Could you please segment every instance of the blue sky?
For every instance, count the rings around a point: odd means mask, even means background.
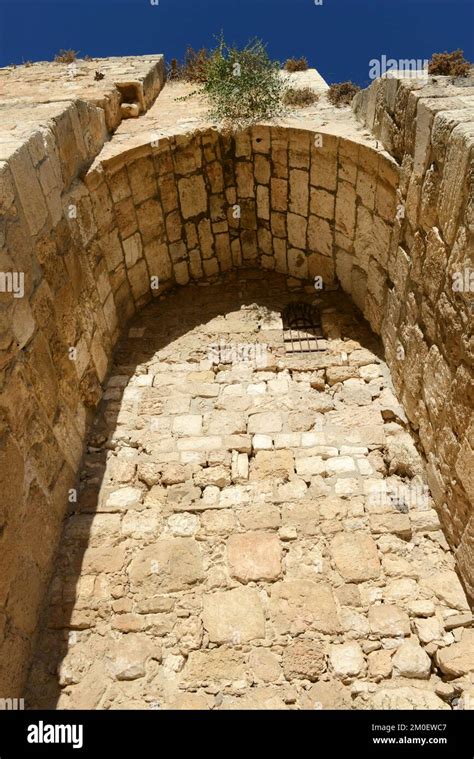
[[[293,56],[305,56],[330,83],[350,79],[365,87],[369,82],[369,60],[386,55],[389,59],[429,58],[433,52],[463,48],[468,59],[474,61],[474,0],[323,0],[322,6],[316,6],[314,0],[158,0],[158,5],[151,5],[152,0],[96,0],[92,2],[73,0],[0,0],[0,66],[24,61],[51,60],[58,48],[74,48],[82,55],[98,56],[164,53],[168,61],[173,57],[182,57],[186,46],[211,46],[222,28],[227,41],[242,44],[252,37],[261,37],[267,44],[271,56],[280,60]]]

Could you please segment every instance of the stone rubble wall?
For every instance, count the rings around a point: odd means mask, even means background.
[[[29,709],[261,709],[474,708],[474,633],[471,614],[426,484],[424,463],[395,397],[380,341],[340,289],[322,292],[317,298],[323,336],[315,354],[287,351],[281,313],[295,299],[313,303],[314,289],[267,270],[242,269],[225,274],[218,283],[176,288],[141,311],[121,337],[82,465],[78,500],[66,517],[35,655],[24,697]]]
[[[385,294],[382,336],[395,387],[412,425],[418,432],[428,463],[429,484],[448,539],[455,548],[459,571],[470,596],[474,596],[474,385],[473,378],[474,352],[473,329],[474,271],[473,159],[474,153],[474,87],[446,77],[439,77],[424,81],[381,79],[357,96],[353,104],[356,114],[401,165],[399,197],[406,216],[395,225],[388,264],[388,277],[395,284]],[[396,360],[400,344],[405,358]],[[454,284],[462,278],[464,290]]]
[[[468,257],[467,222],[463,222],[466,197],[466,154],[473,136],[451,113],[434,132],[438,140],[440,201],[417,203],[417,193],[431,199],[437,182],[419,179],[430,171],[418,145],[430,143],[422,129],[430,131],[430,119],[420,115],[418,131],[396,150],[386,143],[403,168],[388,153],[330,134],[316,135],[309,130],[262,126],[233,138],[211,129],[134,146],[109,160],[93,162],[116,122],[99,104],[75,99],[47,107],[54,116],[33,129],[25,141],[0,156],[2,229],[1,271],[25,271],[26,298],[0,292],[2,323],[2,492],[0,577],[0,640],[3,648],[0,693],[20,690],[68,498],[82,455],[86,432],[101,395],[114,346],[126,321],[141,307],[172,285],[213,278],[238,266],[264,267],[300,279],[322,276],[326,287],[338,280],[383,339],[395,384],[412,423],[417,427],[430,465],[431,485],[449,537],[458,550],[459,564],[468,585],[468,526],[472,488],[472,423],[467,438],[472,350],[470,363],[466,295],[452,293],[442,260],[444,255],[450,271]],[[399,223],[395,218],[398,204],[406,204],[406,218]],[[425,228],[436,212],[441,226]],[[405,359],[398,359],[398,344],[405,348]],[[426,272],[436,274],[436,284],[429,282]],[[438,296],[435,320],[432,304]]]
[[[163,56],[108,60],[104,63],[79,61],[77,77],[70,79],[66,65],[48,63],[1,70],[0,187],[0,273],[24,274],[24,297],[15,297],[3,281],[0,296],[0,579],[0,697],[19,696],[31,655],[40,607],[48,584],[66,507],[82,456],[85,433],[101,394],[100,382],[112,347],[95,278],[95,262],[87,257],[70,226],[68,198],[83,187],[81,178],[121,120],[119,82],[134,82],[146,109],[156,97],[164,81]],[[108,74],[102,83],[94,82],[94,70],[100,67]],[[78,361],[69,360],[71,347],[78,347]],[[87,344],[90,351],[80,350]]]

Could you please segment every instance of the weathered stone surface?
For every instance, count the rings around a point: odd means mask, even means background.
[[[146,672],[146,663],[148,658],[153,658],[159,661],[161,660],[161,648],[153,644],[152,640],[141,634],[136,634],[134,637],[126,636],[118,643],[110,646],[106,656],[106,665],[111,674],[118,680],[123,681],[127,681],[139,679],[145,676]]]
[[[206,595],[203,602],[203,612],[202,617],[204,626],[207,631],[211,642],[236,644],[265,637],[265,622],[263,610],[258,594],[255,590],[248,588],[237,588],[233,590]]]
[[[183,671],[183,681],[190,686],[194,686],[211,682],[215,682],[219,683],[240,680],[245,677],[246,669],[243,655],[239,652],[228,649],[219,649],[191,652]]]
[[[372,538],[368,534],[360,532],[349,533],[345,532],[337,535],[333,540],[331,546],[331,553],[337,569],[347,582],[362,582],[379,577],[381,568],[376,545]]]
[[[358,643],[354,642],[352,643],[345,643],[341,645],[332,646],[330,651],[329,658],[332,670],[336,676],[343,679],[352,678],[360,674],[365,669],[365,661],[363,653]]]
[[[270,451],[261,450],[257,452],[251,469],[250,480],[257,480],[264,479],[269,477],[287,480],[294,472],[294,461],[293,452],[284,450]]]
[[[340,681],[336,680],[324,681],[320,680],[309,688],[304,695],[303,708],[311,710],[347,710],[351,708],[352,704],[349,688],[345,687]]]
[[[284,650],[282,659],[283,671],[287,680],[300,679],[309,680],[313,682],[317,681],[320,675],[322,675],[326,669],[326,658],[324,647],[318,642],[302,639],[304,640],[298,640]]]
[[[425,679],[429,677],[431,666],[430,658],[417,641],[407,640],[402,643],[398,648],[392,659],[394,669],[394,673],[408,678]]]
[[[469,609],[469,607],[461,584],[455,572],[448,570],[441,570],[432,574],[425,579],[424,583],[439,599],[450,607],[464,611]]]
[[[437,662],[440,669],[443,673],[451,676],[458,677],[474,671],[474,630],[470,629],[464,629],[460,641],[449,646],[439,649],[437,653]]]
[[[435,694],[432,691],[408,686],[392,688],[380,688],[370,699],[369,708],[376,710],[449,710],[450,707]]]
[[[268,649],[264,648],[253,649],[249,657],[249,665],[256,679],[260,681],[269,682],[275,682],[279,680],[282,670],[278,657]]]
[[[377,650],[370,653],[367,658],[368,666],[368,672],[369,676],[377,681],[384,679],[389,678],[392,672],[393,667],[392,662],[391,652],[386,650]]]
[[[289,632],[293,634],[311,629],[327,633],[335,633],[341,628],[332,592],[327,584],[303,580],[286,580],[275,584],[271,592],[270,608],[276,629],[282,634]]]
[[[134,487],[125,487],[111,493],[107,499],[105,505],[105,510],[110,511],[125,511],[125,510],[138,507],[143,496],[142,491]]]
[[[395,605],[387,604],[372,606],[369,610],[369,620],[371,632],[384,636],[408,636],[410,633],[410,624],[408,615],[401,609]]]
[[[236,534],[231,536],[227,542],[227,557],[230,574],[242,582],[246,582],[258,580],[276,580],[281,574],[281,545],[277,536],[269,533],[259,532]]]
[[[165,589],[169,591],[181,590],[204,579],[204,572],[201,552],[199,546],[193,538],[177,538],[160,539],[156,544],[143,549],[130,563],[128,573],[131,583],[137,590],[145,588],[152,590]]]
[[[142,683],[154,683],[162,708],[179,702],[178,687],[197,691],[182,698],[216,708],[303,707],[306,698],[299,681],[252,687],[249,661],[214,705],[215,680],[207,684],[205,695],[180,678],[188,655],[214,646],[200,620],[204,596],[225,593],[242,582],[252,583],[268,618],[260,644],[279,660],[299,636],[327,635],[327,651],[359,641],[365,655],[381,654],[372,680],[385,677],[390,665],[375,646],[388,647],[398,675],[423,670],[427,661],[417,653],[415,668],[400,637],[416,633],[431,660],[461,644],[468,607],[455,567],[472,596],[473,450],[469,289],[469,162],[472,150],[472,114],[456,82],[416,83],[383,78],[357,97],[355,109],[387,153],[357,124],[349,109],[335,110],[323,95],[315,107],[285,116],[285,128],[275,125],[242,130],[234,142],[204,122],[201,102],[176,98],[190,89],[179,81],[163,90],[162,58],[108,59],[106,76],[89,87],[96,62],[78,59],[73,99],[64,100],[64,65],[57,62],[2,71],[4,126],[0,170],[2,226],[2,424],[8,440],[1,462],[0,688],[21,692],[65,511],[68,515],[54,571],[48,620],[35,655],[35,696],[28,703],[52,701],[61,708],[133,708],[150,704]],[[281,311],[289,299],[311,302],[318,285],[324,337],[316,354],[290,354],[283,343]],[[151,656],[109,672],[99,639],[116,643],[135,637],[143,651],[164,646],[163,667]],[[243,530],[267,534],[275,550],[255,552],[254,570],[242,550],[235,559],[245,580],[229,573],[226,544]],[[70,631],[69,653],[82,646],[72,676],[60,669],[58,700],[54,673]],[[292,600],[273,595],[280,582],[310,584]],[[8,290],[10,272],[25,272],[25,293],[19,300]],[[355,707],[367,704],[363,667],[354,682]],[[381,339],[383,347],[335,285],[335,277]],[[118,88],[137,99],[121,105]],[[135,320],[122,341],[119,333],[132,316]],[[23,124],[12,143],[9,124]],[[390,487],[377,501],[374,484]],[[121,118],[140,113],[140,119],[120,125]],[[103,404],[90,428],[104,386]],[[410,632],[402,608],[412,615]],[[341,604],[339,622],[332,596]],[[335,701],[348,694],[335,688]]]

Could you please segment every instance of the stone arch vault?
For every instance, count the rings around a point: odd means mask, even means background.
[[[0,695],[21,692],[42,601],[50,573],[70,490],[74,487],[85,439],[109,369],[113,348],[126,322],[138,310],[174,286],[213,279],[234,268],[253,266],[305,280],[320,276],[327,287],[338,281],[382,340],[396,390],[426,455],[430,487],[467,590],[472,594],[473,487],[472,476],[472,317],[468,289],[452,288],[455,276],[464,277],[471,259],[472,198],[469,194],[473,138],[471,100],[449,84],[433,93],[434,84],[416,87],[396,79],[375,84],[356,99],[354,110],[376,138],[289,125],[259,125],[233,136],[205,124],[156,137],[143,114],[136,123],[144,125],[128,144],[108,138],[120,121],[120,98],[115,87],[94,100],[88,93],[37,105],[33,116],[27,99],[18,106],[29,128],[6,144],[0,164],[2,289],[0,300],[2,327],[1,393],[2,439],[0,473],[4,495],[0,517],[0,635],[3,651],[0,673]],[[150,108],[163,82],[163,60],[132,59],[133,74],[122,77],[122,90],[132,79],[144,110]],[[13,292],[17,274],[24,291]]]

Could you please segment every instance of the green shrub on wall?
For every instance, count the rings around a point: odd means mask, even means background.
[[[205,64],[205,80],[200,91],[207,97],[210,106],[209,115],[213,120],[221,122],[228,127],[236,129],[244,128],[254,123],[275,117],[283,112],[283,100],[286,84],[280,73],[280,63],[270,60],[264,43],[257,39],[251,41],[242,49],[227,45],[222,36],[217,47],[213,50]]]

